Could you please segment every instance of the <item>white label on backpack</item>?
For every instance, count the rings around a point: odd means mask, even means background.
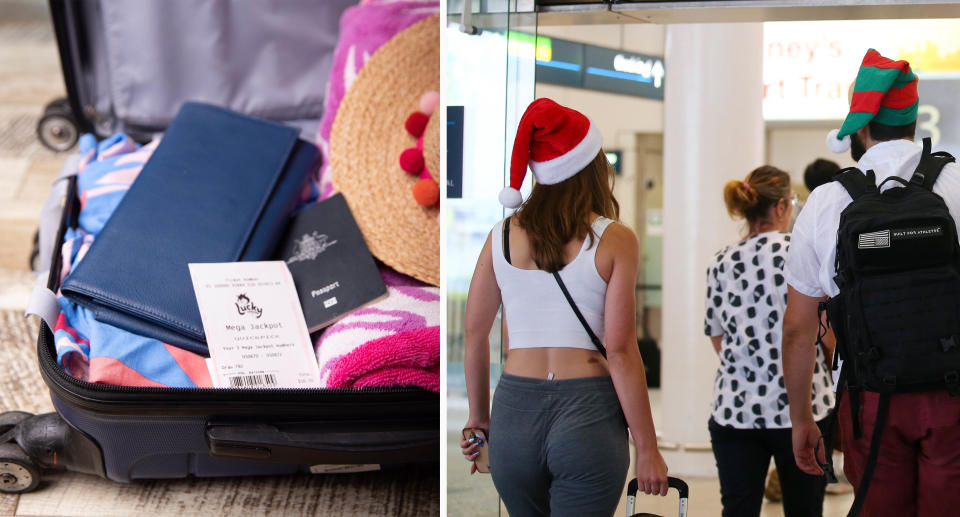
[[[883,248],[888,248],[891,244],[891,234],[890,230],[884,230],[880,231],[859,234],[858,249]]]
[[[912,239],[938,237],[943,235],[943,227],[938,225],[938,226],[915,228],[897,229],[891,231],[891,240]]]
[[[933,226],[884,230],[859,234],[858,245],[858,249],[887,248],[891,247],[892,242],[899,240],[918,239],[939,237],[944,234],[942,225]]]

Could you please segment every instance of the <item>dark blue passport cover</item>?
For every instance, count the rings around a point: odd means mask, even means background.
[[[92,310],[98,320],[205,355],[208,351],[187,264],[196,262],[227,262],[270,259],[309,176],[319,164],[317,147],[298,139],[297,129],[236,113],[219,107],[196,103],[186,103],[168,128],[163,139],[79,265],[65,281],[61,289],[65,296]]]
[[[292,275],[309,331],[315,332],[329,325],[346,314],[387,294],[387,289],[362,234],[353,217],[345,198],[339,193],[330,198],[305,209],[290,223],[284,239],[278,247],[280,259],[286,263]]]

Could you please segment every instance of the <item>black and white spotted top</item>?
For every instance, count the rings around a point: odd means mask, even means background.
[[[720,363],[714,385],[713,418],[719,425],[751,429],[791,427],[787,395],[782,370],[781,348],[782,322],[786,304],[787,290],[784,269],[790,238],[789,234],[775,231],[758,234],[725,248],[717,253],[707,271],[707,284],[705,330],[706,336],[722,336]],[[825,418],[835,399],[823,351],[817,346],[817,362],[815,366],[812,387],[813,416],[817,420]]]

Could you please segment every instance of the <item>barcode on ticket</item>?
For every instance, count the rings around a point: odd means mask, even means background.
[[[227,377],[231,388],[242,388],[265,387],[273,387],[277,386],[277,379],[275,374],[256,374],[252,375],[247,375]]]

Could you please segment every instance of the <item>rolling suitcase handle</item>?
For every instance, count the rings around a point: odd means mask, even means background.
[[[687,513],[688,499],[688,484],[679,478],[672,477],[668,477],[668,487],[677,489],[679,496],[679,517],[686,517]],[[644,516],[655,517],[659,517],[652,514],[645,513],[637,514],[633,514],[638,488],[638,480],[634,478],[629,482],[627,490],[627,496],[626,513],[627,517],[640,517]]]
[[[308,464],[393,464],[422,462],[439,459],[439,439],[435,428],[381,428],[359,429],[347,426],[328,426],[325,430],[309,424],[277,426],[262,424],[209,424],[206,432],[210,453],[214,455],[273,462]]]

